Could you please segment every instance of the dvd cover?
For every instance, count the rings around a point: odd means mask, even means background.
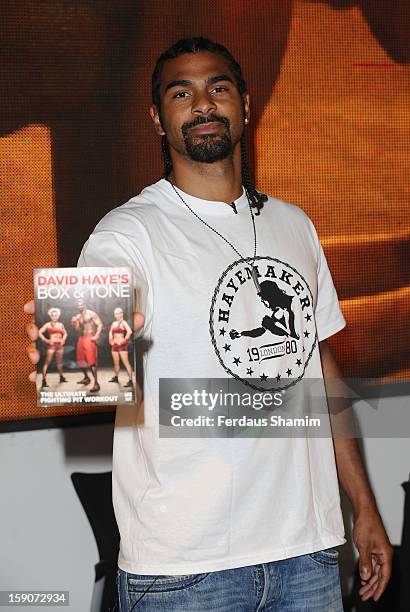
[[[40,354],[40,360],[37,367],[37,403],[39,407],[81,404],[85,405],[132,404],[135,400],[135,348],[133,338],[133,311],[134,293],[130,284],[131,269],[123,267],[106,268],[100,267],[34,269],[35,320],[39,330],[37,345]]]

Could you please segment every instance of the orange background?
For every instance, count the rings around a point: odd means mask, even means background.
[[[75,265],[79,250],[98,220],[109,210],[136,194],[145,185],[159,178],[162,168],[159,143],[149,120],[150,78],[156,57],[179,37],[204,35],[228,46],[243,67],[252,100],[252,118],[248,140],[257,185],[271,195],[303,207],[317,226],[348,325],[331,342],[346,376],[375,377],[386,380],[410,376],[410,262],[409,151],[410,10],[405,0],[282,0],[221,0],[204,4],[187,0],[61,3],[39,2],[2,2],[6,52],[0,68],[1,124],[1,173],[0,190],[3,240],[1,245],[2,381],[0,421],[88,413],[90,408],[35,408],[35,388],[26,381],[30,367],[24,353],[27,345],[24,328],[29,319],[22,314],[22,304],[32,297],[32,268]]]

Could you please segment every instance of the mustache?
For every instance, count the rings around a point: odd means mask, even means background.
[[[228,118],[223,116],[209,115],[205,117],[199,115],[195,120],[191,122],[187,122],[183,124],[181,129],[184,134],[190,129],[199,125],[208,123],[213,122],[219,122],[223,124],[228,129],[230,125],[230,122]]]

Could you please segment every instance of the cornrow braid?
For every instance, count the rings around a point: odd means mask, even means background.
[[[171,159],[168,141],[165,135],[164,134],[161,138],[161,142],[162,152],[164,164],[164,169],[163,178],[167,178],[171,172],[173,167]]]
[[[245,135],[243,134],[241,138],[240,144],[241,148],[241,158],[242,180],[243,185],[245,189],[251,205],[251,207],[256,208],[255,215],[259,215],[261,210],[264,206],[264,202],[268,200],[268,198],[266,194],[257,191],[251,179],[249,168],[247,160],[246,149],[246,144]]]

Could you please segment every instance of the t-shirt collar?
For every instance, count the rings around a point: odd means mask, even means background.
[[[248,208],[248,201],[244,187],[242,187],[242,195],[233,201],[237,212],[236,215],[233,207],[225,202],[212,200],[207,200],[196,197],[186,193],[177,187],[176,188],[178,192],[191,209],[201,216],[208,215],[220,215],[233,217],[240,213]],[[167,179],[160,179],[157,183],[158,187],[168,195],[172,200],[176,204],[184,208],[189,212],[188,208],[176,193]]]

